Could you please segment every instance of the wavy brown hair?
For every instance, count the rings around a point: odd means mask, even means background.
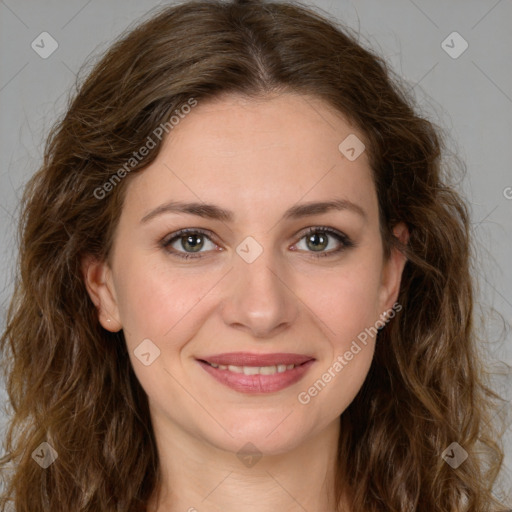
[[[498,396],[489,388],[474,329],[472,253],[468,207],[452,185],[442,157],[443,144],[439,129],[416,112],[410,96],[381,58],[363,46],[349,30],[298,3],[195,1],[159,9],[119,38],[83,80],[79,79],[65,113],[49,133],[42,165],[27,184],[21,205],[18,274],[1,344],[12,415],[5,441],[4,470],[9,476],[0,507],[3,512],[11,501],[17,512],[54,512],[143,511],[159,480],[159,463],[146,396],[132,370],[123,334],[104,331],[84,285],[80,262],[87,254],[107,260],[130,177],[150,164],[160,151],[160,142],[100,199],[97,193],[172,114],[193,97],[200,103],[224,94],[239,93],[254,98],[289,92],[320,98],[355,124],[365,136],[379,202],[381,231],[386,254],[395,245],[407,255],[399,296],[403,311],[379,332],[374,359],[364,386],[342,416],[336,486],[338,502],[345,492],[352,512],[481,512],[500,509],[491,492],[503,460],[502,445],[492,426],[492,405]],[[469,453],[468,459],[455,470],[441,458],[442,452],[455,440]],[[46,440],[59,456],[46,470],[35,463],[32,454]],[[391,228],[402,220],[411,232],[407,248],[399,245]]]

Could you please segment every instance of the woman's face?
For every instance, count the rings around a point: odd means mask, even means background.
[[[232,95],[199,104],[175,126],[155,161],[143,171],[131,176],[113,245],[111,267],[97,261],[86,270],[89,293],[100,310],[100,319],[106,330],[123,330],[135,374],[148,396],[153,422],[169,432],[182,432],[216,447],[236,452],[249,441],[262,453],[279,453],[294,448],[334,424],[361,388],[370,366],[374,350],[374,328],[396,301],[404,258],[396,251],[385,261],[379,227],[377,198],[361,133],[318,99],[286,93],[275,98],[255,101]],[[171,203],[196,203],[189,211],[171,208]],[[204,361],[230,364],[239,368],[215,368]],[[407,234],[402,224],[394,232],[403,239]],[[312,204],[338,202],[338,209]],[[229,360],[224,354],[246,353],[245,360],[236,354]],[[289,369],[291,361],[308,363]],[[175,233],[185,228],[191,231],[178,237]]]

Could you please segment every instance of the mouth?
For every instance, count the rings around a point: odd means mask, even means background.
[[[267,393],[279,391],[294,384],[303,378],[315,361],[312,357],[293,354],[276,354],[264,356],[249,354],[232,353],[209,357],[205,359],[196,359],[203,369],[211,376],[222,384],[238,392],[255,394],[260,393]],[[276,362],[276,364],[268,364],[269,359]],[[240,364],[222,364],[236,362]],[[255,364],[262,361],[266,364]]]
[[[299,364],[282,364],[266,366],[248,366],[226,365],[213,363],[203,360],[198,360],[201,362],[209,365],[214,368],[221,370],[225,370],[236,373],[242,373],[245,375],[273,375],[277,373],[283,373],[286,371],[292,370],[297,367],[306,364],[307,362]]]

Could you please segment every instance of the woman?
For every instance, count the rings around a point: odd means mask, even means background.
[[[64,118],[50,134],[43,165],[26,188],[21,226],[20,274],[1,348],[10,350],[8,391],[14,411],[3,461],[16,463],[3,499],[14,498],[16,511],[275,511],[499,511],[490,492],[503,456],[490,421],[490,398],[473,333],[468,216],[463,200],[448,184],[447,170],[441,168],[441,142],[433,125],[418,116],[380,58],[359,46],[344,30],[300,5],[252,2],[192,2],[166,8],[116,42],[81,85]]]

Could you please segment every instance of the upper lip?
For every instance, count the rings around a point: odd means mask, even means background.
[[[282,364],[287,365],[293,364],[297,366],[315,358],[309,356],[300,354],[288,353],[259,354],[244,352],[232,352],[208,356],[200,359],[209,363],[219,364],[217,365],[250,366],[256,367],[259,366],[270,366]]]

